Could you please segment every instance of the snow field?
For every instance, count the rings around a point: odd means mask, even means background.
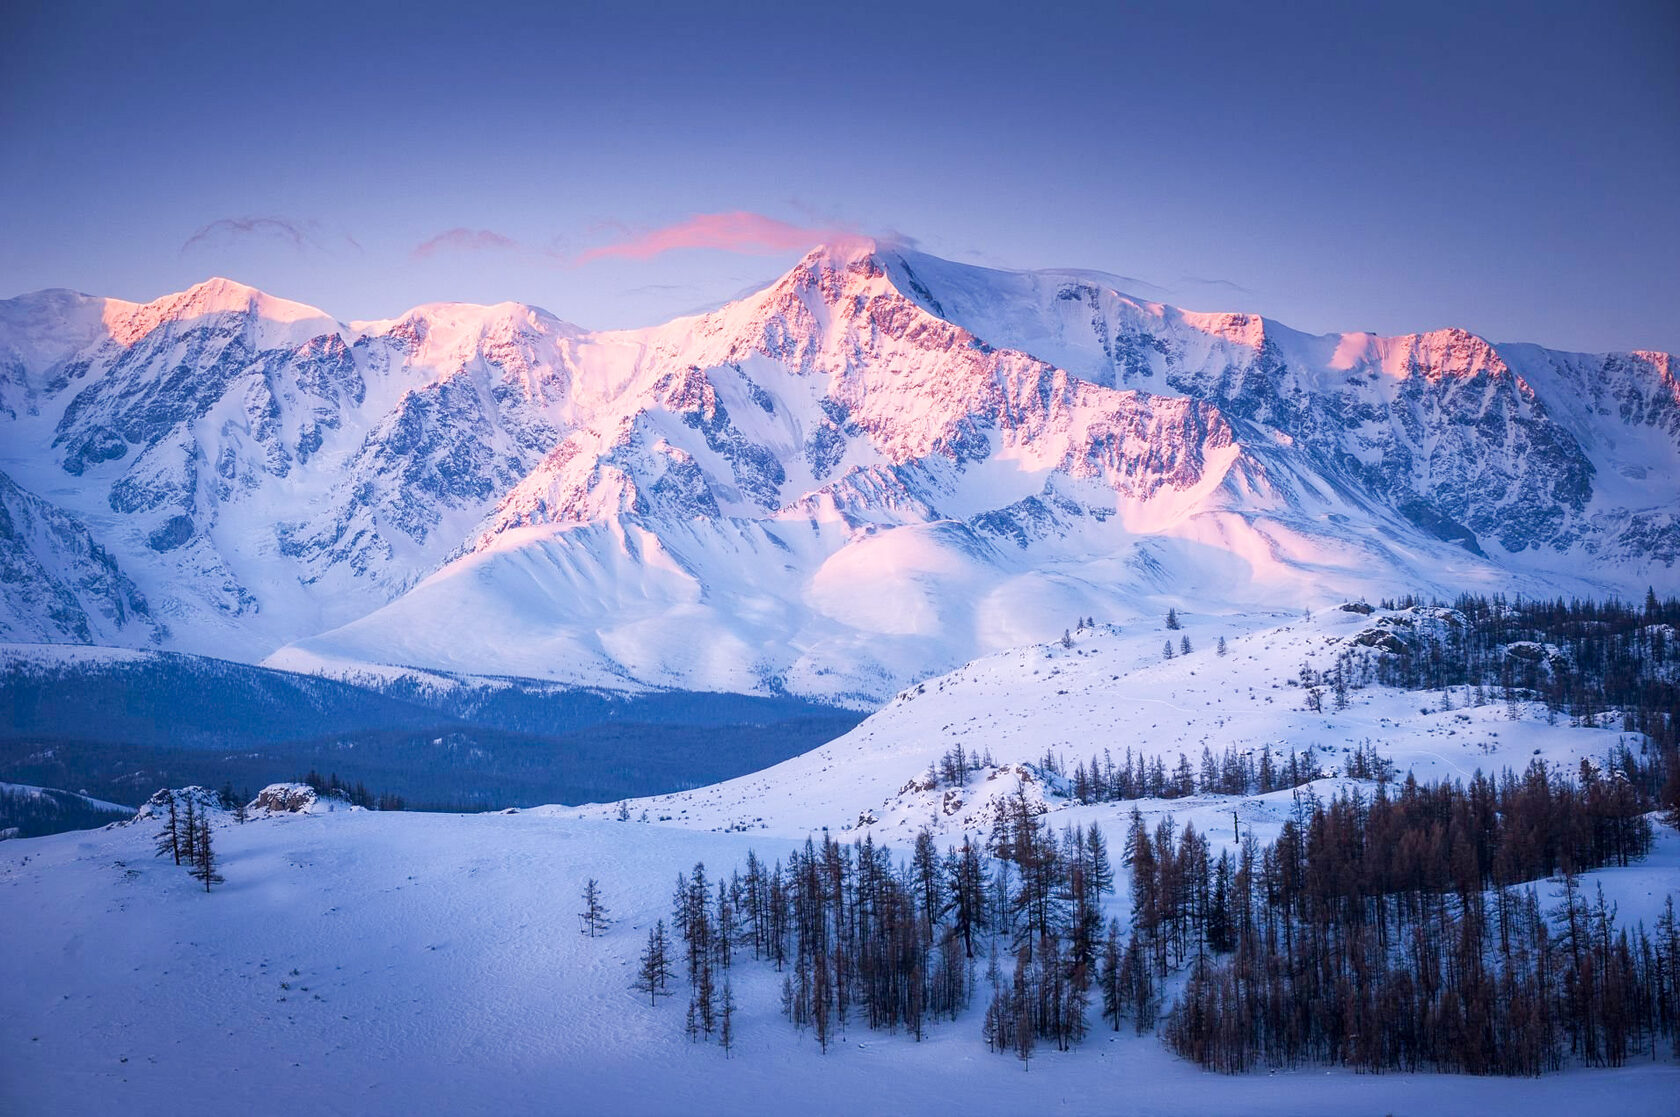
[[[1620,738],[1614,731],[1547,726],[1534,709],[1512,723],[1502,705],[1443,711],[1438,693],[1355,690],[1348,710],[1310,714],[1291,678],[1304,658],[1323,667],[1368,618],[1334,610],[1306,619],[1187,616],[1170,635],[1157,622],[1086,630],[1060,643],[1007,651],[911,689],[844,738],[764,772],[696,791],[629,802],[627,823],[613,804],[464,816],[349,811],[274,817],[217,828],[217,854],[228,883],[207,896],[184,870],[152,858],[150,824],[0,844],[0,1113],[169,1113],[299,1104],[330,1113],[856,1113],[860,1110],[996,1113],[1680,1113],[1680,1066],[1639,1062],[1617,1071],[1572,1070],[1535,1080],[1417,1074],[1369,1076],[1319,1068],[1233,1078],[1205,1073],[1171,1056],[1156,1036],[1115,1035],[1096,1024],[1086,1045],[1064,1055],[1040,1048],[1029,1068],[983,1048],[979,1007],[933,1027],[924,1043],[851,1025],[826,1056],[779,1015],[779,976],[742,957],[730,975],[740,1007],[735,1058],[683,1036],[683,992],[650,1007],[629,985],[652,921],[668,917],[674,879],[702,861],[713,879],[743,865],[749,847],[772,864],[810,836],[863,837],[862,812],[875,839],[906,857],[917,827],[933,824],[944,846],[984,830],[982,805],[1021,788],[1045,801],[1051,825],[1101,823],[1117,860],[1131,804],[1075,805],[1055,794],[1033,763],[1050,747],[1070,764],[1104,746],[1199,761],[1201,747],[1315,746],[1327,768],[1366,738],[1425,780],[1601,755]],[[1140,802],[1151,824],[1165,812],[1205,833],[1218,849],[1250,830],[1269,840],[1294,806],[1293,792]],[[1646,863],[1586,875],[1588,893],[1601,884],[1623,922],[1652,921],[1680,883],[1680,834],[1663,828]],[[997,762],[963,787],[964,806],[945,814],[945,791],[906,788],[957,740]],[[616,924],[599,940],[577,933],[580,892],[596,876]],[[1160,659],[1167,637],[1190,637],[1193,653]],[[1125,921],[1130,909],[1123,883],[1108,913]],[[1352,781],[1331,776],[1313,789],[1325,797]]]
[[[0,1110],[18,1113],[175,1113],[307,1106],[322,1113],[857,1113],[860,1107],[906,1112],[1227,1113],[1673,1113],[1680,1094],[1680,1067],[1642,1064],[1616,1072],[1571,1072],[1536,1080],[1306,1071],[1230,1078],[1201,1072],[1171,1056],[1156,1038],[1094,1030],[1086,1046],[1065,1055],[1041,1051],[1025,1073],[1015,1059],[985,1052],[976,1010],[936,1026],[923,1044],[853,1026],[826,1056],[779,1015],[778,979],[768,967],[742,959],[731,974],[740,1008],[735,1057],[683,1037],[681,993],[652,1008],[628,987],[649,924],[668,913],[673,879],[701,859],[714,875],[742,862],[749,846],[774,859],[789,843],[755,836],[519,814],[462,816],[338,812],[225,825],[216,835],[227,885],[206,896],[183,870],[152,858],[146,829],[122,828],[0,845],[0,983],[8,1010],[0,1016]],[[616,924],[599,940],[577,933],[578,896],[587,877],[598,876]],[[1670,837],[1659,856],[1672,875],[1677,851]]]

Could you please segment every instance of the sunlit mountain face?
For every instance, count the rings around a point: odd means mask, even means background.
[[[7,525],[0,639],[160,647],[341,674],[381,665],[527,677],[632,691],[652,687],[806,695],[861,706],[983,654],[1057,634],[1074,615],[1121,621],[1178,603],[1237,612],[1394,591],[1637,594],[1680,587],[1680,389],[1669,353],[1578,354],[1492,343],[1458,329],[1406,336],[1308,335],[1252,314],[1192,312],[1122,294],[1121,282],[1085,272],[1004,272],[951,263],[890,242],[846,239],[813,252],[769,287],[712,312],[641,330],[592,332],[528,305],[427,304],[391,320],[349,323],[221,278],[144,305],[50,290],[0,303],[0,501]]]

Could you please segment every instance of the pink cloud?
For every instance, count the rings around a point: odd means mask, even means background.
[[[487,229],[452,228],[425,241],[414,249],[412,254],[415,259],[429,258],[443,251],[468,252],[509,250],[519,248],[518,243],[510,238]]]
[[[580,265],[604,258],[649,259],[670,251],[684,249],[708,249],[747,254],[769,254],[806,249],[816,244],[847,235],[847,230],[796,225],[760,214],[742,211],[698,215],[671,225],[628,236],[616,242],[587,249],[574,259]]]

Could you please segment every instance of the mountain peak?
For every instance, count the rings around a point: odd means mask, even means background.
[[[803,258],[802,263],[822,263],[831,266],[844,267],[875,255],[882,248],[882,243],[875,238],[861,235],[840,235],[815,247]]]
[[[417,305],[394,317],[383,319],[358,320],[350,324],[357,332],[376,333],[383,332],[404,323],[426,322],[429,326],[445,322],[464,327],[471,326],[487,330],[496,324],[525,323],[544,332],[572,335],[584,333],[583,329],[543,308],[524,302],[507,300],[492,304],[441,301]]]
[[[254,313],[267,320],[289,322],[307,319],[331,319],[325,312],[313,306],[273,296],[255,287],[222,276],[214,276],[190,287],[184,292],[158,300],[148,306],[165,306],[179,314],[200,315],[226,313]]]
[[[212,276],[190,287],[182,294],[197,300],[220,300],[224,301],[256,298],[264,294],[259,289],[224,276]]]
[[[849,236],[832,239],[813,248],[778,281],[767,289],[771,291],[791,285],[796,287],[815,285],[832,290],[840,278],[851,274],[878,275],[885,269],[880,258],[878,242],[874,238]]]
[[[321,334],[336,332],[341,327],[333,318],[314,306],[272,296],[254,287],[217,275],[181,291],[144,304],[112,303],[107,313],[107,324],[114,339],[126,346],[166,324],[182,324],[212,317],[234,315],[249,317],[257,328],[259,345],[299,344]]]

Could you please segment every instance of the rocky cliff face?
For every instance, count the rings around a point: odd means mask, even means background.
[[[7,465],[74,516],[103,525],[99,537],[136,580],[147,588],[185,646],[255,657],[297,635],[375,609],[441,563],[495,503],[558,441],[563,416],[545,414],[559,362],[558,340],[577,332],[544,313],[520,306],[420,308],[399,320],[346,326],[321,313],[224,280],[212,280],[181,294],[141,306],[55,292],[13,301],[0,319],[0,414],[8,423]],[[20,632],[49,630],[19,614]]]
[[[1601,561],[1638,567],[1651,555],[1650,539],[1672,523],[1673,490],[1604,491],[1605,467],[1624,475],[1675,461],[1672,357],[1642,353],[1589,356],[1551,352],[1532,346],[1497,346],[1459,329],[1387,339],[1363,333],[1310,337],[1253,315],[1193,313],[1128,298],[1082,274],[1017,275],[969,268],[911,253],[899,253],[895,265],[924,302],[997,342],[1039,351],[1093,382],[1120,384],[1212,402],[1234,423],[1286,437],[1314,471],[1396,513],[1421,531],[1480,550],[1489,539],[1504,553],[1581,551]],[[1634,450],[1630,464],[1615,454],[1623,445]]]
[[[76,518],[18,486],[9,476],[0,472],[0,641],[141,644],[162,639],[168,631],[157,624],[145,599],[112,556]]]
[[[350,324],[221,279],[145,306],[50,291],[0,305],[0,422],[6,429],[7,508],[60,531],[5,535],[23,586],[4,603],[11,631],[49,639],[167,642],[201,650],[314,666],[363,660],[524,674],[600,684],[798,691],[869,700],[917,676],[1096,611],[1117,619],[1165,598],[1237,605],[1302,603],[1324,594],[1418,588],[1583,592],[1680,586],[1680,393],[1669,354],[1576,355],[1491,343],[1455,329],[1397,338],[1304,335],[1252,315],[1195,313],[1132,299],[1087,273],[1002,273],[950,263],[891,246],[862,244],[815,251],[770,288],[714,312],[643,330],[589,334],[528,306],[423,306],[394,321]],[[63,572],[99,549],[110,575],[77,581]]]

